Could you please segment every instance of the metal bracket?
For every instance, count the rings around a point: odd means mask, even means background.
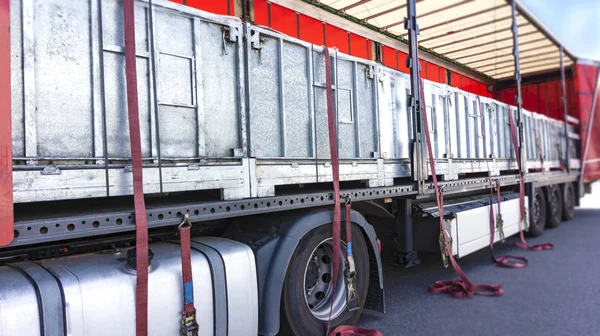
[[[243,156],[244,153],[242,148],[233,148],[232,150],[231,148],[232,156],[238,158],[244,157]]]
[[[41,171],[41,175],[59,175],[61,174],[61,170],[58,168],[54,166],[47,166]]]
[[[256,30],[252,29],[251,28],[249,36],[250,34],[249,40],[250,44],[253,49],[260,50],[262,49],[264,44],[259,32]]]
[[[369,67],[365,69],[365,74],[368,79],[374,79],[375,77],[375,69],[373,65],[370,65]]]
[[[239,31],[239,27],[233,26],[228,26],[223,28],[225,34],[225,38],[230,42],[233,43],[237,42],[239,37],[241,36],[241,32]]]

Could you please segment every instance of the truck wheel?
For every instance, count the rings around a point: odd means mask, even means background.
[[[325,225],[311,231],[302,238],[293,255],[288,268],[282,294],[281,327],[280,335],[319,336],[325,335],[332,297],[332,248],[331,225]],[[355,259],[357,278],[357,291],[360,301],[360,308],[349,313],[346,303],[346,291],[343,272],[344,268],[346,244],[342,241],[340,255],[340,270],[336,285],[336,291],[331,315],[332,319],[331,323],[332,329],[336,326],[344,324],[355,324],[361,315],[365,300],[369,283],[369,254],[367,246],[359,227],[352,224],[353,255]]]
[[[530,210],[530,225],[528,233],[531,236],[535,237],[539,236],[543,234],[546,221],[546,203],[545,199],[544,194],[541,188],[536,188],[534,195],[534,199],[532,203],[532,207]]]
[[[559,226],[561,222],[563,214],[563,201],[561,189],[558,185],[547,187],[547,191],[548,198],[547,207],[548,209],[546,226],[551,228],[555,228]]]
[[[575,208],[575,194],[574,189],[572,183],[566,183],[564,186],[564,201],[562,219],[566,221],[570,220],[574,217],[575,213],[574,206]]]

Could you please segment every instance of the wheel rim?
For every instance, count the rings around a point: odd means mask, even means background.
[[[322,321],[328,321],[332,297],[333,295],[334,300],[331,315],[331,320],[337,317],[346,309],[346,290],[343,275],[344,256],[343,254],[346,245],[342,242],[340,246],[340,264],[336,286],[335,296],[333,294],[333,283],[332,279],[333,267],[332,260],[333,254],[332,237],[322,241],[312,252],[310,257],[307,262],[304,274],[304,286],[305,302],[314,317]]]

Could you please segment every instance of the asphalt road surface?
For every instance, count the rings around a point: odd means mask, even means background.
[[[459,264],[474,283],[488,284],[502,282],[505,293],[500,297],[485,297],[477,296],[471,299],[458,299],[445,295],[434,295],[427,292],[427,286],[438,280],[453,279],[457,277],[451,267],[444,269],[438,255],[420,255],[423,263],[407,270],[384,261],[384,282],[386,293],[386,315],[366,311],[359,322],[362,327],[376,329],[387,335],[478,335],[600,335],[600,185],[594,185],[594,192],[583,199],[574,219],[563,223],[557,229],[547,229],[541,237],[527,240],[532,244],[550,242],[554,244],[554,250],[537,252],[514,248],[512,244],[517,238],[508,239],[505,244],[495,244],[497,255],[508,254],[526,256],[529,260],[529,266],[522,269],[504,269],[491,264],[487,249],[460,259]]]

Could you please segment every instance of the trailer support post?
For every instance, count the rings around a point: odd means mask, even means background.
[[[410,71],[410,88],[409,105],[413,118],[413,140],[411,148],[411,171],[413,178],[417,183],[419,196],[425,194],[424,183],[428,176],[427,169],[427,162],[424,136],[428,136],[427,131],[423,129],[423,120],[422,113],[426,113],[422,109],[423,105],[420,100],[425,98],[420,96],[420,70],[421,72],[418,54],[418,42],[417,37],[419,33],[419,28],[416,21],[416,0],[407,0],[407,18],[404,18],[404,27],[408,32],[409,50],[409,54],[406,59],[406,64]]]
[[[561,75],[562,97],[564,125],[565,152],[564,155],[564,164],[568,173],[570,173],[569,154],[569,148],[568,125],[568,114],[566,92],[566,84],[564,62],[564,49],[562,45],[560,47],[560,67]]]
[[[413,233],[412,210],[412,199],[397,199],[396,204],[395,231],[396,235],[394,239],[396,247],[396,251],[394,254],[394,259],[396,263],[407,268],[420,264],[420,260],[413,246]]]
[[[517,108],[517,119],[516,119],[518,130],[518,147],[519,153],[515,153],[515,156],[519,155],[518,163],[519,167],[518,167],[522,178],[524,178],[526,169],[525,157],[523,149],[524,145],[524,136],[523,117],[522,108],[521,85],[520,63],[517,20],[516,0],[511,0],[512,18],[512,22],[511,29],[513,37],[513,51],[515,72],[514,77],[516,85],[515,100],[515,104]]]

